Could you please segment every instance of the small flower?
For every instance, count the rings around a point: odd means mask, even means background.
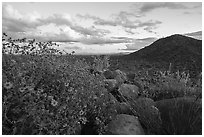
[[[38,89],[39,94],[40,93],[43,93],[45,91],[42,89]]]
[[[95,121],[98,126],[101,122],[101,121],[97,116],[95,119],[97,121]]]
[[[4,83],[4,88],[9,89],[10,89],[14,86],[13,85],[11,82],[8,82]]]
[[[68,126],[67,123],[63,125],[63,127],[67,127]]]
[[[25,63],[20,64],[23,66],[25,66]]]
[[[23,93],[25,91],[25,87],[21,87],[20,89],[19,87],[19,91]]]
[[[68,87],[69,85],[69,83],[65,83],[65,87]]]
[[[80,117],[80,120],[82,124],[86,124],[86,122],[89,121],[85,118],[87,117]]]
[[[53,99],[51,102],[52,107],[53,106],[57,106],[58,102],[57,101]]]
[[[34,90],[33,86],[27,86],[19,88],[20,93],[21,92],[28,91],[33,91]]]
[[[11,61],[12,63],[16,63],[16,61],[12,59]]]
[[[19,72],[18,74],[18,78],[19,77],[23,76],[23,73]]]
[[[104,94],[102,92],[100,96],[104,96]]]
[[[29,91],[33,91],[34,89],[34,87],[32,86],[28,86],[25,88]]]
[[[49,94],[48,99],[49,100],[53,100],[53,96],[50,96]]]
[[[70,92],[74,91],[74,89],[75,88],[71,87],[69,89]]]
[[[97,100],[98,98],[95,94],[93,97],[94,100]]]
[[[47,97],[47,94],[45,93],[42,95],[45,97]]]
[[[79,115],[83,115],[84,113],[84,111],[82,109],[79,113]]]

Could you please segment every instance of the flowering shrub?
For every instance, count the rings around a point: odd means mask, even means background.
[[[94,58],[94,62],[93,67],[96,71],[101,72],[105,71],[109,68],[110,64],[109,61],[110,57],[108,56],[95,56]]]
[[[82,60],[75,59],[73,56],[67,55],[61,55],[58,50],[51,52],[49,48],[41,49],[35,50],[35,54],[32,52],[25,52],[33,46],[27,45],[26,50],[15,50],[15,45],[10,44],[15,40],[10,41],[6,40],[4,42],[11,46],[9,47],[3,46],[2,69],[2,93],[3,101],[2,99],[3,118],[2,120],[3,134],[53,134],[51,135],[60,134],[80,134],[81,127],[88,122],[93,122],[97,128],[98,134],[104,134],[107,123],[116,115],[115,105],[111,102],[111,97],[104,87],[104,77],[97,75],[97,76],[90,74],[89,70],[90,66]]]
[[[148,71],[141,71],[137,72],[134,81],[135,79],[136,84],[139,84],[142,88],[142,95],[148,97],[155,99],[153,100],[158,100],[170,98],[188,96],[196,96],[196,97],[200,95],[202,90],[201,91],[202,85],[199,83],[201,83],[199,78],[197,84],[193,84],[191,79],[189,73],[184,72],[180,72],[178,71],[174,73],[169,71],[156,71],[152,74],[149,74]]]
[[[56,48],[56,47],[60,46],[50,41],[46,42],[38,42],[34,39],[28,39],[24,38],[20,39],[13,39],[10,37],[5,33],[3,33],[2,36],[2,52],[8,54],[13,54],[34,55],[51,54],[62,54],[62,52]]]

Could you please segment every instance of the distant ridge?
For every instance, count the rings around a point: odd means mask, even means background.
[[[198,40],[193,38],[178,34],[177,34],[156,40],[155,42],[148,46],[133,53],[124,56],[124,58],[129,60],[142,59],[149,60],[147,61],[162,62],[173,63],[173,64],[184,68],[184,67],[189,70],[193,69],[197,69],[202,70],[202,40]]]

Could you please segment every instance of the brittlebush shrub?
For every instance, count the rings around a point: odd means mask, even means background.
[[[159,100],[173,98],[187,96],[193,96],[197,97],[201,95],[202,87],[201,83],[201,79],[198,79],[196,84],[193,83],[190,77],[189,73],[185,72],[181,72],[177,71],[178,72],[162,71],[155,71],[153,75],[148,75],[150,74],[146,71],[142,71],[138,73],[137,72],[134,80],[137,85],[138,83],[141,87],[142,93],[140,93],[144,96],[149,97],[155,100]]]
[[[90,74],[89,70],[90,66],[82,60],[79,60],[70,55],[62,56],[63,55],[43,54],[38,55],[36,54],[20,54],[16,55],[3,53],[2,60],[2,111],[3,109],[2,118],[2,134],[44,134],[48,135],[75,134],[80,134],[81,127],[88,122],[93,122],[97,128],[98,134],[102,134],[105,132],[105,128],[108,122],[116,115],[115,106],[112,102],[109,94],[104,87],[104,77],[97,75],[97,76]]]

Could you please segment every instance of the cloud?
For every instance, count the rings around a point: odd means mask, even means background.
[[[51,16],[47,16],[49,17],[39,19],[39,22],[40,20],[41,24],[45,24],[43,25],[53,23],[57,25],[68,25],[68,26],[72,25],[72,20],[70,15],[68,14],[54,14]]]
[[[87,14],[84,15],[78,14],[75,16],[81,18],[88,20],[91,19],[95,20],[100,19],[99,17]]]
[[[130,29],[125,29],[125,33],[126,32],[129,34],[134,35],[136,33],[134,32]]]
[[[88,28],[85,28],[81,26],[77,25],[74,25],[70,26],[70,28],[83,35],[88,36],[103,36],[109,33],[110,33],[110,31],[102,29],[97,29],[93,26]]]
[[[122,11],[118,14],[115,15],[118,16],[119,16],[124,18],[125,16],[125,18],[128,17],[140,18],[142,16],[139,14],[134,13],[130,12]]]
[[[46,41],[61,42],[80,42],[77,39],[71,36],[67,33],[65,32],[57,34],[58,33],[48,33],[50,32],[46,33],[32,32],[28,32],[26,33],[12,33],[14,34],[13,36],[14,38],[18,37],[19,38],[23,38],[25,37],[29,39],[36,39],[36,41],[43,41],[41,42]]]
[[[41,41],[47,41],[62,42],[77,42],[79,41],[74,38],[70,36],[65,33],[62,33],[58,34],[45,34],[45,36],[43,37],[38,38],[43,40]]]
[[[110,20],[104,19],[94,16],[88,14],[82,15],[78,14],[77,17],[82,18],[88,20],[86,19],[90,19],[94,20],[94,24],[97,25],[98,25],[105,26],[103,25],[112,26],[120,26],[128,28],[135,28],[135,23],[138,23],[135,21],[130,21],[129,18],[132,17],[137,17],[139,16],[132,14],[134,13],[130,13],[123,11],[122,11],[118,14],[113,14],[112,17],[114,17]]]
[[[5,18],[18,19],[20,19],[24,16],[21,14],[11,6],[6,4],[3,4],[2,7],[2,17]]]
[[[129,41],[133,40],[133,38],[125,37],[112,37],[110,38],[123,40]]]
[[[100,45],[109,44],[123,43],[127,43],[132,39],[124,38],[111,37],[103,38],[105,37],[92,36],[82,37],[82,36],[78,38],[71,37],[68,33],[64,32],[59,33],[61,34],[44,33],[43,35],[40,35],[33,33],[20,36],[22,37],[26,36],[28,38],[34,38],[38,40],[39,41],[49,41],[65,43],[69,43],[69,45],[75,43],[82,43],[88,45],[92,45],[96,44]]]
[[[123,43],[127,43],[130,41],[127,39],[123,39],[113,38],[109,38],[95,37],[91,37],[89,38],[81,38],[80,41],[81,43],[90,45],[95,44],[103,45],[104,44],[110,44]]]
[[[121,26],[125,28],[136,28],[136,24],[140,21],[136,20],[132,21],[128,18],[132,17],[136,17],[137,16],[131,13],[126,12],[122,11],[124,12],[121,12],[118,14],[113,15],[114,18],[111,20],[107,20],[99,18],[95,19],[95,20],[94,24],[97,25],[101,25],[116,26]]]
[[[158,27],[155,27],[163,22],[155,20],[143,21],[143,22],[136,18],[139,18],[139,16],[132,13],[127,12],[123,11],[118,14],[116,14],[112,15],[113,19],[111,20],[104,19],[94,16],[88,15],[90,14],[82,15],[78,14],[77,16],[80,18],[87,19],[85,20],[91,19],[93,20],[95,25],[106,26],[111,26],[115,27],[116,26],[120,26],[124,28],[127,33],[131,34],[135,34],[137,32],[132,31],[132,30],[145,27],[148,32],[153,32],[152,30]],[[133,20],[131,20],[131,17],[133,17]]]
[[[188,33],[184,34],[184,35],[192,37],[196,39],[202,40],[202,31],[198,31],[196,32]]]
[[[155,41],[156,40],[158,39],[155,37],[147,37],[149,38],[137,39],[139,41],[144,41],[150,43]]]
[[[63,48],[66,48],[64,49],[71,50],[80,50],[84,48],[77,46],[67,46]]]
[[[27,14],[27,16],[22,14],[16,10],[11,6],[6,4],[3,4],[3,18],[2,16],[3,21],[2,25],[3,31],[10,32],[21,32],[36,31],[37,29],[37,27],[43,26],[51,24],[55,24],[57,26],[61,26],[63,25],[68,26],[73,30],[85,36],[102,36],[107,34],[111,32],[110,31],[102,29],[97,29],[94,27],[88,27],[88,28],[80,26],[81,25],[76,24],[72,18],[69,14],[54,14],[51,16],[46,17],[42,17],[36,12],[35,12],[31,14]]]
[[[90,27],[86,28],[76,24],[77,23],[72,23],[74,22],[68,14],[55,14],[55,15],[42,19],[41,18],[41,23],[42,21],[44,25],[45,24],[53,23],[57,25],[66,25],[68,26],[73,30],[83,35],[88,36],[88,35],[91,36],[102,36],[110,32],[108,30],[98,29],[94,28],[96,27]]]
[[[184,14],[188,14],[186,15],[191,14],[192,14],[192,12],[186,11],[184,12],[182,13]]]
[[[94,27],[96,26],[85,27],[78,24],[75,21],[69,14],[54,14],[50,16],[46,17],[42,17],[41,15],[36,12],[25,14],[23,14],[16,10],[11,6],[3,3],[3,15],[2,20],[3,18],[2,25],[3,31],[14,33],[21,35],[25,37],[32,38],[32,37],[43,41],[69,42],[81,42],[85,44],[104,44],[121,43],[125,43],[129,40],[125,39],[104,38],[107,34],[111,33],[109,30],[101,29]],[[88,14],[82,15],[78,14],[77,17],[85,19],[92,19],[94,25],[98,25],[119,26],[123,27],[127,33],[132,34],[136,33],[134,30],[138,28],[146,28],[147,31],[151,32],[156,26],[162,22],[152,20],[148,21],[142,22],[138,19],[139,15],[130,12],[122,11],[117,14],[113,14],[111,20],[104,19],[94,16]],[[64,28],[70,28],[66,31],[63,31]],[[48,31],[41,31],[46,30]]]
[[[14,19],[6,19],[8,20],[4,20],[2,23],[2,27],[3,31],[19,32],[26,32],[24,31],[28,30],[32,28],[28,28],[28,26],[24,23],[19,21],[15,21],[15,24],[13,20]]]
[[[161,8],[176,9],[186,9],[190,8],[180,3],[168,2],[147,2],[149,3],[144,3],[140,9],[140,13],[144,13],[149,12],[155,9]]]
[[[121,49],[124,50],[138,50],[144,47],[149,45],[158,39],[154,37],[149,37],[147,38],[142,39],[138,39],[132,40],[134,41],[130,44],[129,44],[124,45],[128,48],[125,49]]]
[[[119,22],[109,20],[99,19],[95,21],[94,24],[97,25],[105,25],[114,26],[118,26],[122,24]]]
[[[23,32],[35,29],[41,23],[37,20],[40,18],[40,15],[36,12],[31,13],[27,14],[24,15],[19,12],[12,7],[12,6],[5,4],[3,4],[2,9],[2,25],[3,31],[8,31],[19,32]]]
[[[154,26],[155,26],[162,23],[161,21],[156,21],[150,20],[145,22],[141,22],[136,26],[139,27],[146,27],[149,26],[147,27]]]

